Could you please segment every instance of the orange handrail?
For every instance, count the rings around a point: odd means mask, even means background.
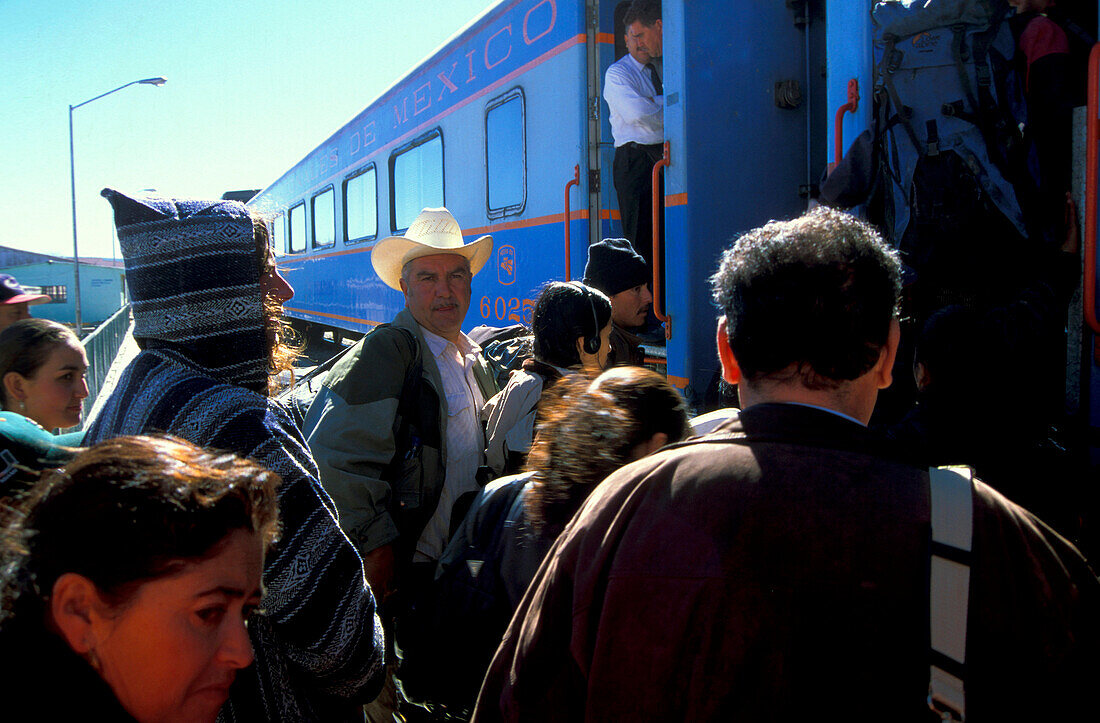
[[[847,88],[847,102],[839,107],[835,116],[834,141],[834,166],[840,163],[843,153],[843,117],[846,112],[850,112],[854,113],[858,110],[860,97],[859,90],[858,79],[853,78],[848,81]]]
[[[571,280],[571,251],[570,228],[570,198],[569,191],[571,186],[575,185],[579,187],[580,183],[579,164],[574,168],[574,178],[567,182],[564,193],[564,223],[565,281]]]
[[[660,196],[659,178],[661,169],[670,165],[669,141],[663,143],[663,157],[657,161],[652,170],[652,226],[653,292],[653,302],[652,309],[654,314],[659,321],[664,322],[666,340],[671,338],[671,320],[669,316],[664,314],[663,291],[661,284],[661,253],[660,244],[661,236],[660,215],[663,210],[663,200]]]
[[[1100,42],[1091,49],[1089,60],[1086,133],[1086,180],[1085,193],[1086,197],[1084,247],[1083,298],[1084,316],[1086,322],[1094,334],[1100,334],[1100,321],[1097,317],[1096,306],[1097,263],[1097,190],[1100,137],[1100,83]]]

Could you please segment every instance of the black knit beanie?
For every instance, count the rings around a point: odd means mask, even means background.
[[[649,282],[650,274],[644,258],[636,252],[628,240],[621,238],[605,239],[590,246],[583,279],[584,283],[601,291],[609,297],[626,290]]]

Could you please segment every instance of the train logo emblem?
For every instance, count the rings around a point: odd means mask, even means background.
[[[498,249],[498,280],[501,285],[509,285],[514,283],[516,279],[516,255],[514,247],[510,245],[504,245]]]

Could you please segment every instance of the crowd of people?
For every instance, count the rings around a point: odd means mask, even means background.
[[[405,232],[374,244],[371,267],[405,301],[403,310],[360,340],[314,384],[298,418],[277,397],[297,351],[280,309],[294,291],[279,272],[264,219],[241,203],[102,191],[114,210],[140,349],[85,432],[55,434],[82,422],[87,360],[77,338],[61,324],[26,317],[36,298],[0,276],[0,677],[7,712],[18,720],[279,721],[802,720],[842,716],[873,720],[1091,720],[1091,686],[1100,674],[1100,581],[1074,543],[1082,526],[1060,491],[1080,485],[1058,455],[1039,454],[1005,428],[1008,408],[973,392],[990,349],[1011,349],[1009,330],[1064,304],[1064,258],[1015,301],[985,310],[953,305],[931,314],[915,339],[904,338],[903,259],[872,225],[824,205],[794,219],[771,222],[733,238],[711,277],[722,378],[736,393],[737,407],[692,417],[680,392],[643,364],[639,334],[653,331],[644,209],[626,198],[626,168],[648,166],[660,127],[661,5],[637,0],[625,15],[627,56],[609,69],[606,89],[617,141],[615,181],[631,238],[592,243],[582,281],[547,282],[532,309],[529,352],[499,384],[480,346],[464,332],[473,281],[493,252],[491,235],[468,242],[447,208],[425,208]],[[880,395],[911,365],[920,403],[904,417],[873,424]],[[647,92],[657,120],[629,121],[616,110],[629,88]],[[974,433],[973,406],[991,405]],[[1077,254],[1069,236],[1059,252]]]
[[[0,634],[6,691],[46,720],[94,710],[117,720],[541,720],[797,718],[812,716],[845,684],[862,688],[847,709],[890,719],[918,719],[933,705],[982,721],[1081,714],[1100,663],[1100,582],[1076,548],[1038,518],[961,468],[946,472],[905,457],[897,436],[868,428],[879,392],[890,385],[900,340],[901,267],[897,255],[866,222],[826,207],[743,234],[725,254],[711,284],[720,312],[716,352],[741,401],[695,437],[684,398],[659,375],[611,354],[616,318],[643,316],[634,282],[644,262],[620,239],[593,245],[586,276],[611,294],[575,281],[547,283],[534,309],[532,355],[500,391],[479,349],[462,331],[473,279],[490,253],[490,236],[468,243],[447,209],[426,209],[405,234],[381,240],[371,254],[374,268],[407,302],[398,318],[368,335],[329,371],[300,429],[276,398],[272,380],[291,355],[278,309],[294,293],[275,267],[264,223],[239,203],[131,195],[108,189],[131,282],[138,353],[81,440],[50,433],[79,420],[83,358],[73,335],[54,323],[24,319],[0,334],[4,408],[0,422],[17,475],[4,481]],[[950,316],[920,344],[919,375],[949,392],[960,383],[940,370],[936,350],[968,323]],[[963,576],[962,608],[936,611],[939,560]],[[951,630],[964,632],[937,638],[937,615]]]

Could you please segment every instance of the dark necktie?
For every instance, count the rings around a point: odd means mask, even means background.
[[[656,69],[653,63],[648,63],[645,67],[648,71],[652,83],[654,87],[656,96],[663,96],[663,85],[661,80],[657,73]]]

